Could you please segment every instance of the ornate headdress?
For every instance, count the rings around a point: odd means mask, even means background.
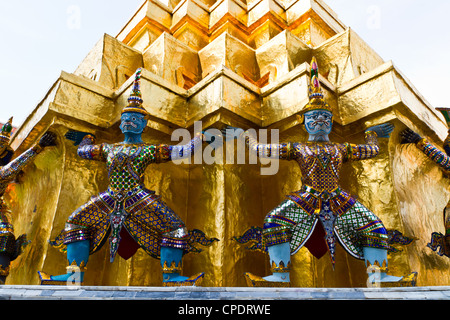
[[[138,69],[137,69],[133,86],[131,93],[128,99],[128,105],[123,108],[122,114],[126,112],[134,112],[142,114],[146,117],[150,116],[149,115],[149,114],[142,105],[143,103],[142,94],[141,96],[140,88],[141,68],[140,68]]]
[[[11,117],[2,127],[0,134],[0,158],[6,154],[5,151],[12,151],[12,150],[9,145],[10,143],[10,139],[13,127],[12,128],[12,123],[13,117]]]
[[[311,63],[311,77],[309,87],[309,102],[307,106],[301,111],[301,115],[309,111],[316,110],[326,110],[332,112],[331,108],[328,104],[324,99],[324,95],[320,84],[319,77],[319,70],[317,62],[315,57],[313,57]]]

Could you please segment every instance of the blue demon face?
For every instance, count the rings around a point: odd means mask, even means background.
[[[147,124],[147,119],[146,121],[145,116],[139,113],[135,112],[126,112],[122,114],[120,127],[121,131],[125,134],[142,134],[143,131]]]
[[[306,131],[312,136],[319,137],[327,137],[331,133],[332,127],[332,118],[333,116],[331,112],[326,110],[312,110],[304,114],[304,122]]]

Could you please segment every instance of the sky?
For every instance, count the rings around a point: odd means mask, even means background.
[[[143,0],[18,0],[12,1],[0,0],[0,98],[0,122],[7,120],[10,116],[14,116],[14,125],[19,126],[43,98],[63,70],[72,73],[104,33],[115,36],[138,9]],[[450,35],[446,34],[450,27],[450,0],[324,0],[333,10],[344,24],[352,29],[386,61],[392,60],[394,64],[412,83],[433,107],[450,107],[449,97],[446,93],[450,84]]]

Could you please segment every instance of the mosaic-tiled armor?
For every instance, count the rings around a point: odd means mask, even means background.
[[[317,64],[314,58],[311,64],[310,102],[299,118],[309,134],[309,141],[304,143],[260,144],[247,132],[240,133],[248,145],[249,150],[262,157],[275,159],[296,161],[299,165],[302,173],[302,189],[288,194],[283,202],[266,215],[261,234],[262,245],[256,246],[269,253],[273,275],[263,278],[249,273],[245,273],[247,282],[251,286],[290,286],[289,272],[291,267],[290,257],[305,245],[317,259],[329,252],[333,268],[335,263],[335,249],[338,241],[349,254],[358,259],[365,260],[367,266],[377,266],[380,273],[377,285],[395,286],[414,285],[416,274],[401,278],[387,275],[387,253],[390,248],[387,231],[381,220],[361,203],[341,188],[339,183],[341,168],[345,162],[371,159],[379,154],[378,137],[388,137],[394,126],[386,124],[369,128],[365,133],[366,144],[360,145],[330,142],[328,136],[331,132],[333,115],[330,107],[324,100],[320,84]]]
[[[111,263],[118,252],[123,258],[128,258],[140,247],[153,257],[159,258],[161,246],[175,247],[190,251],[189,236],[184,223],[161,199],[155,192],[147,189],[143,184],[143,176],[148,164],[172,161],[172,152],[179,153],[173,149],[193,150],[196,146],[202,144],[202,135],[195,137],[188,146],[125,144],[107,144],[95,145],[93,136],[89,135],[84,138],[78,149],[78,156],[88,160],[96,160],[105,162],[108,171],[109,185],[107,190],[92,198],[84,205],[79,208],[69,217],[65,230],[56,239],[53,243],[57,246],[84,239],[90,239],[90,254],[94,253],[100,249],[110,230],[109,241]],[[123,237],[127,243],[133,240],[140,246],[119,246]]]
[[[161,197],[145,187],[143,181],[144,173],[148,165],[190,157],[194,150],[201,147],[203,136],[200,132],[189,144],[180,146],[146,144],[141,139],[141,134],[147,123],[147,112],[142,106],[139,88],[140,70],[138,70],[133,91],[129,99],[129,105],[123,109],[120,128],[125,135],[125,142],[113,144],[95,144],[95,136],[71,131],[67,137],[75,141],[82,136],[83,138],[78,148],[78,155],[85,159],[105,162],[108,171],[109,185],[107,190],[93,197],[85,204],[72,213],[67,222],[65,228],[51,244],[67,251],[68,267],[66,275],[52,276],[40,271],[41,284],[66,284],[74,270],[79,269],[81,283],[89,255],[99,250],[108,239],[111,263],[117,254],[127,260],[140,248],[153,257],[161,260],[164,285],[198,285],[203,277],[203,273],[190,277],[180,277],[182,256],[186,253],[201,251],[193,245],[199,243],[206,246],[211,244],[218,239],[207,239],[201,230],[188,231],[184,223],[177,214],[162,201]]]
[[[3,196],[9,184],[14,181],[19,173],[27,166],[34,161],[36,157],[45,147],[54,143],[54,135],[47,132],[39,142],[12,161],[13,151],[9,146],[9,142],[12,128],[12,117],[2,128],[0,135],[0,283],[4,284],[6,278],[9,274],[9,268],[10,262],[16,259],[22,252],[23,248],[28,242],[25,234],[16,238],[14,234],[14,229],[12,224],[9,210],[3,200]]]
[[[246,140],[250,149],[259,154],[279,154],[280,160],[292,160],[297,162],[301,168],[303,186],[300,190],[287,195],[285,200],[265,217],[263,235],[265,246],[271,246],[289,241],[293,255],[305,245],[318,259],[328,250],[333,264],[335,263],[335,254],[336,238],[352,256],[362,260],[364,255],[361,247],[371,247],[389,249],[387,232],[381,221],[372,212],[341,188],[339,184],[340,173],[342,166],[345,162],[369,159],[378,155],[379,149],[376,133],[368,131],[366,135],[366,144],[362,145],[323,143],[286,143],[278,145],[259,145],[256,140],[248,136]],[[325,236],[326,242],[313,240]],[[323,228],[314,228],[321,221]],[[324,232],[325,234],[312,234]]]
[[[443,148],[445,152],[443,152],[425,138],[423,138],[418,134],[409,129],[405,129],[401,134],[402,138],[402,143],[413,143],[429,158],[443,169],[448,177],[450,174],[450,133],[444,141]],[[427,246],[441,256],[445,256],[450,258],[450,202],[449,202],[443,212],[444,235],[440,232],[433,232],[431,235],[431,240]]]

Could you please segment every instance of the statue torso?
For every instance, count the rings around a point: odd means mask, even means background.
[[[338,144],[328,143],[307,143],[305,144],[298,144],[295,146],[296,160],[299,164],[302,172],[302,177],[303,185],[306,185],[318,191],[335,191],[339,186],[339,177],[343,162],[344,156],[342,150],[342,146]]]
[[[152,146],[144,144],[116,144],[105,146],[107,152],[107,156],[106,160],[109,180],[109,189],[119,192],[128,191],[143,185],[143,176],[146,168],[155,158],[156,150],[156,146]]]

